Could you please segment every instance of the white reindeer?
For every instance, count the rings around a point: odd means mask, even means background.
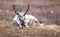
[[[28,3],[28,7],[26,11],[27,12],[21,12],[21,9],[20,11],[16,11],[15,9],[15,5],[13,5],[13,9],[14,9],[16,15],[15,16],[13,19],[20,27],[28,27],[29,23],[30,24],[36,25],[38,22],[39,24],[39,22],[36,17],[32,16],[31,14],[27,14],[27,13],[29,9],[29,5]]]

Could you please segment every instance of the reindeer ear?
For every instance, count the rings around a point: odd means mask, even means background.
[[[24,16],[25,16],[29,9],[29,3],[26,11],[24,14]]]

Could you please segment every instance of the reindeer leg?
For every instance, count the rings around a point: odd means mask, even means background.
[[[18,26],[22,28],[24,26],[20,25]]]
[[[26,22],[25,25],[27,27],[29,27]]]

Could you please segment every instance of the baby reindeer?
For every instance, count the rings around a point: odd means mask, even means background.
[[[30,27],[28,25],[32,24],[35,25],[38,23],[39,23],[39,22],[36,17],[32,16],[31,14],[27,14],[27,13],[29,9],[29,3],[26,11],[27,12],[22,12],[20,8],[20,11],[18,11],[15,9],[15,5],[13,5],[13,9],[16,15],[15,16],[13,19],[13,21],[14,21],[21,27]]]

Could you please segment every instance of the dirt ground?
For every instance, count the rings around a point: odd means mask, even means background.
[[[12,0],[14,1],[10,0],[0,0],[0,37],[60,37],[60,0]],[[29,3],[30,4],[30,8],[28,12],[29,13],[37,17],[37,18],[41,23],[42,21],[43,26],[39,26],[41,25],[40,23],[38,27],[38,25],[36,26],[33,25],[28,27],[28,28],[23,27],[25,28],[20,28],[20,27],[16,25],[17,24],[12,21],[14,20],[12,20],[15,14],[12,8],[12,5],[15,4],[20,5],[19,7],[16,8],[18,8],[22,5],[19,4],[22,2],[25,3]],[[27,6],[23,6],[22,8],[24,12],[25,11],[25,7]],[[23,3],[23,5],[24,5],[24,4]]]

